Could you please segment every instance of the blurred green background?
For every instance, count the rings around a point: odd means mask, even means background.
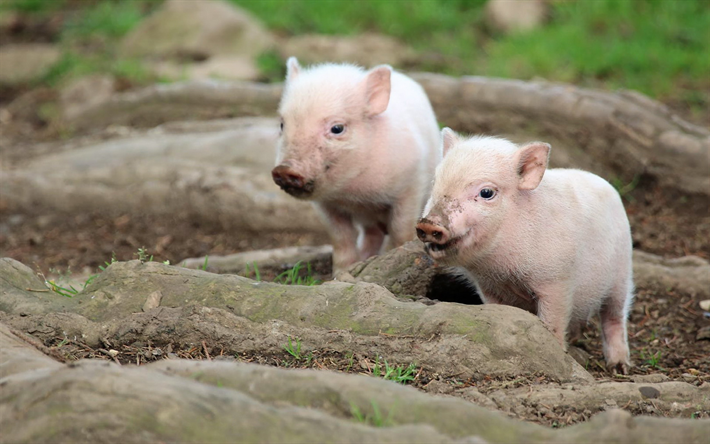
[[[277,35],[285,37],[307,33],[354,35],[363,32],[377,32],[395,37],[421,54],[419,61],[402,69],[438,72],[454,75],[482,75],[524,79],[539,78],[605,89],[625,88],[637,90],[668,104],[692,120],[706,124],[710,97],[710,0],[588,0],[550,1],[549,21],[532,31],[503,34],[491,29],[484,20],[484,0],[430,0],[414,1],[392,0],[289,0],[228,0],[252,13]],[[162,0],[3,0],[0,17],[17,14],[54,23],[56,33],[46,38],[61,44],[63,56],[37,83],[52,86],[86,73],[109,72],[135,85],[162,80],[144,70],[139,60],[121,60],[116,57],[117,42],[160,4]],[[267,53],[258,58],[264,81],[280,80],[283,74],[282,61],[275,53]]]

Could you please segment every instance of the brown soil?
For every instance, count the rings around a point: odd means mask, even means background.
[[[34,213],[10,214],[0,207],[0,257],[11,257],[45,274],[53,271],[92,274],[114,255],[119,260],[133,259],[139,247],[145,247],[155,260],[176,263],[185,258],[207,255],[221,255],[250,250],[298,245],[320,245],[327,242],[326,236],[300,233],[254,233],[234,229],[225,224],[199,222],[188,214],[159,218],[136,214],[50,214],[38,209]],[[629,337],[634,368],[631,375],[658,373],[697,385],[710,381],[710,339],[698,340],[699,332],[710,329],[710,319],[698,308],[698,297],[670,291],[660,294],[639,287],[629,322]],[[693,254],[710,260],[710,216],[707,197],[684,195],[643,181],[638,188],[624,197],[636,248],[667,257],[676,257]],[[233,359],[275,366],[325,369],[373,375],[377,357],[345,355],[331,350],[315,350],[298,359],[286,352],[274,355],[257,354],[228,356],[208,343],[187,349],[174,349],[172,343],[123,346],[115,353],[107,349],[93,349],[80,342],[58,338],[44,344],[53,357],[67,361],[89,358],[114,360],[124,365],[138,365],[155,360],[176,357],[195,359]],[[0,147],[25,149],[31,141],[57,139],[63,129],[38,112],[42,105],[57,102],[56,90],[24,86],[0,89],[0,132],[5,138]],[[443,376],[418,367],[410,384],[428,392],[459,395],[465,387],[474,387],[484,394],[500,389],[541,384],[558,384],[538,375],[524,375],[508,381],[491,378],[475,381]],[[506,412],[518,418],[551,426],[562,426],[586,420],[598,411],[561,409],[551,406],[523,406]],[[52,41],[56,39],[58,23],[54,21],[29,22],[19,17],[18,22],[0,32],[0,42]],[[589,354],[589,370],[599,381],[613,378],[604,368],[598,326],[590,326],[575,345]],[[649,400],[620,407],[637,414],[672,416],[671,412],[660,410]],[[669,103],[672,108],[691,121],[701,124],[710,122],[706,113],[692,113],[685,104]],[[697,411],[693,417],[710,417],[710,411]],[[23,102],[14,101],[24,94]]]
[[[11,257],[46,274],[56,271],[62,273],[70,272],[94,273],[100,265],[114,257],[118,260],[135,260],[138,248],[145,248],[155,261],[169,260],[172,265],[184,259],[209,255],[224,255],[243,251],[301,245],[321,245],[328,242],[327,236],[301,233],[257,233],[234,229],[215,223],[199,222],[186,214],[160,218],[127,214],[112,217],[104,214],[95,213],[72,215],[44,214],[0,214],[0,257]]]
[[[114,254],[120,260],[133,259],[138,248],[145,247],[155,260],[177,262],[185,258],[206,255],[221,255],[247,250],[299,245],[318,245],[327,242],[325,235],[293,233],[254,233],[235,230],[225,225],[200,223],[187,214],[164,218],[125,214],[113,217],[105,215],[11,214],[2,213],[0,217],[0,256],[10,256],[47,274],[51,269],[93,272]],[[710,321],[698,306],[699,298],[673,291],[661,294],[639,287],[629,322],[629,338],[634,366],[630,376],[660,373],[672,379],[699,385],[710,380],[710,339],[699,339],[701,332],[710,329]],[[691,254],[710,259],[710,219],[706,197],[685,196],[646,183],[625,198],[637,248],[668,257],[676,257]],[[123,364],[138,365],[155,360],[173,357],[196,359],[233,359],[283,367],[327,369],[373,375],[376,357],[344,355],[332,350],[315,350],[297,359],[286,352],[275,355],[252,354],[228,357],[208,340],[201,346],[178,350],[174,344],[138,344],[120,347],[114,359],[108,349],[93,349],[80,342],[57,338],[46,344],[54,357],[66,360],[86,358],[112,359]],[[544,384],[558,384],[538,375],[521,375],[513,380],[486,378],[480,381],[463,380],[418,368],[410,384],[422,390],[458,396],[465,387],[474,387],[484,395],[499,389]],[[545,406],[516,405],[516,408],[499,407],[513,417],[556,427],[583,421],[607,407],[601,406],[595,411]],[[590,325],[574,345],[589,355],[587,369],[600,381],[612,380],[625,381],[629,377],[613,376],[605,370],[598,325]],[[678,416],[648,401],[619,406],[635,414]],[[710,417],[710,411],[697,410],[693,417]],[[404,366],[410,363],[389,363]]]
[[[466,398],[467,389],[473,388],[485,396],[501,391],[524,387],[540,386],[544,388],[568,386],[543,375],[525,374],[509,378],[484,377],[480,380],[465,380],[450,376],[439,375],[434,371],[414,366],[408,374],[407,369],[411,363],[384,362],[380,357],[349,353],[345,354],[330,349],[320,349],[291,353],[287,352],[288,344],[284,343],[282,353],[247,353],[236,355],[226,354],[221,348],[212,346],[209,340],[188,348],[179,348],[172,344],[140,344],[126,345],[112,349],[108,347],[95,349],[77,341],[58,337],[46,344],[49,348],[46,352],[57,359],[69,362],[80,359],[95,359],[112,360],[121,365],[139,365],[163,359],[227,360],[253,363],[278,367],[339,371],[376,377],[384,377],[389,368],[396,375],[406,375],[399,381],[396,377],[384,378],[410,385],[428,393]],[[651,399],[640,401],[631,401],[624,405],[600,403],[597,407],[580,408],[523,402],[512,399],[500,402],[497,408],[511,417],[552,427],[561,427],[588,420],[598,412],[614,407],[619,407],[635,415],[649,415],[671,417],[678,417],[679,413],[670,410],[667,405],[658,405]],[[673,378],[677,373],[667,372],[672,379],[679,379],[698,386],[705,382],[710,382],[710,374],[705,367],[702,371],[693,372],[692,378]],[[632,374],[667,373],[662,366],[655,367],[640,362]],[[612,378],[602,370],[592,370],[598,381],[629,381],[628,377]],[[697,418],[710,418],[710,410],[699,409],[679,416]],[[298,347],[295,341],[290,345],[293,352]],[[707,367],[708,355],[705,359]]]

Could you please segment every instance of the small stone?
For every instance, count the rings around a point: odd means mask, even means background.
[[[645,398],[654,399],[660,397],[660,392],[658,389],[649,386],[639,387],[639,391]]]
[[[186,1],[178,0],[169,0],[164,2],[150,15],[144,19],[124,37],[120,45],[121,55],[128,57],[146,57],[188,59],[195,61],[203,61],[217,55],[235,55],[254,57],[276,45],[275,38],[262,23],[245,10],[231,3],[217,0]]]
[[[23,215],[19,214],[14,214],[10,216],[9,216],[7,220],[9,225],[14,226],[22,224],[25,218]]]
[[[117,350],[111,349],[108,351],[109,357],[110,355],[113,359],[114,358],[120,353]]]
[[[27,83],[40,77],[44,74],[59,60],[61,53],[59,47],[55,45],[36,43],[25,43],[21,44],[4,44],[0,50],[0,81],[0,85],[9,85]]]
[[[689,373],[684,373],[680,376],[682,377],[684,381],[689,383],[694,382],[697,378],[691,374]]]
[[[701,309],[702,309],[705,311],[710,311],[710,299],[706,300],[704,300],[699,303]]]
[[[329,62],[347,62],[369,67],[385,62],[394,66],[400,66],[416,60],[416,54],[414,50],[392,37],[378,34],[368,33],[355,36],[342,36],[320,35],[316,34],[295,36],[285,40],[279,48],[280,55],[285,59],[290,56],[296,57],[305,64],[309,64]]]
[[[659,383],[664,382],[669,380],[669,376],[659,373],[644,375],[636,375],[631,378],[633,382],[638,383]]]
[[[615,407],[617,406],[617,402],[615,400],[611,399],[606,399],[605,402],[606,405],[610,407]]]
[[[459,444],[488,444],[488,441],[487,441],[480,437],[476,436],[470,436],[457,440],[456,443]]]
[[[142,310],[145,312],[158,307],[162,298],[162,294],[160,290],[156,290],[147,297],[146,301],[143,306]]]
[[[516,1],[510,0],[490,0],[486,3],[485,10],[486,23],[493,28],[506,33],[517,31],[528,31],[538,27],[546,20],[549,10],[549,6],[546,2],[539,0]]]
[[[710,340],[710,327],[704,327],[699,330],[698,331],[696,337],[696,341],[705,340]]]

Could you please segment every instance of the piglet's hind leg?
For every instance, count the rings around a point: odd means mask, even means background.
[[[628,374],[629,369],[632,365],[630,360],[627,335],[627,327],[626,323],[627,313],[627,300],[631,300],[630,291],[626,289],[622,289],[621,291],[614,294],[608,299],[601,309],[600,315],[602,328],[603,350],[608,367],[612,372],[618,371],[624,374]]]

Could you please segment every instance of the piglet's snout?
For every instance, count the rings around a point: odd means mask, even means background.
[[[313,180],[306,180],[306,178],[292,169],[289,165],[283,164],[276,167],[272,170],[272,177],[274,181],[281,189],[294,196],[299,197],[304,197],[312,193],[314,189],[314,184]]]
[[[444,227],[422,218],[416,226],[417,237],[423,242],[429,242],[439,244],[444,244],[450,240],[450,232]]]
[[[281,165],[275,167],[272,171],[272,177],[275,183],[281,188],[302,188],[305,182],[303,176],[295,172],[287,165]]]

